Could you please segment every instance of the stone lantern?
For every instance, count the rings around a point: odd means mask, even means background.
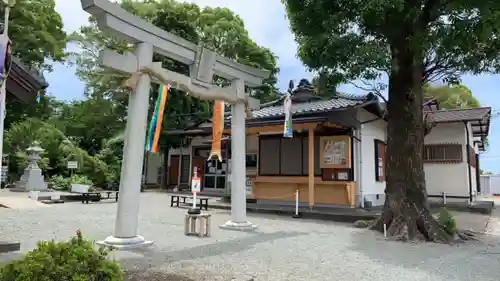
[[[28,168],[33,169],[39,169],[38,164],[38,162],[41,158],[40,154],[44,152],[45,151],[44,149],[40,147],[40,145],[38,141],[34,141],[32,144],[26,151],[28,154],[28,159],[30,162],[28,166]]]
[[[44,152],[44,149],[40,147],[40,142],[34,141],[30,147],[26,151],[28,154],[28,159],[30,162],[25,169],[20,181],[16,182],[14,191],[47,191],[47,185],[44,181],[44,176],[43,178],[42,172],[38,165],[38,162],[41,158],[40,154]]]

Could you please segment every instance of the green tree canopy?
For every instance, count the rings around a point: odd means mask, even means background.
[[[388,128],[386,174],[386,199],[383,213],[373,228],[381,230],[385,224],[389,237],[414,240],[419,239],[450,242],[454,234],[448,232],[433,218],[428,204],[422,156],[414,151],[423,151],[424,132],[425,124],[421,108],[423,100],[422,84],[440,80],[451,83],[457,83],[462,73],[498,72],[500,68],[500,39],[500,2],[491,1],[443,0],[371,0],[359,1],[333,0],[282,0],[285,4],[293,33],[299,46],[298,55],[310,69],[326,75],[340,76],[344,82],[360,79],[372,80],[379,78],[384,71],[389,76],[388,95]]]
[[[80,101],[75,101],[64,105],[54,119],[54,121],[62,131],[64,131],[66,136],[70,138],[80,147],[92,155],[98,154],[106,140],[113,137],[122,132],[125,124],[124,109],[120,103],[117,103],[109,99],[105,99],[97,97]]]
[[[5,133],[5,152],[10,154],[9,169],[10,173],[15,178],[19,175],[27,164],[26,153],[26,149],[35,141],[40,142],[40,145],[45,151],[43,155],[44,158],[41,166],[46,176],[61,175],[69,175],[69,171],[66,167],[68,161],[78,161],[80,166],[77,172],[87,175],[96,185],[103,186],[112,178],[107,166],[101,159],[91,156],[83,149],[79,147],[60,130],[52,124],[35,119],[29,118],[21,122],[14,123]]]
[[[208,8],[201,9],[197,5],[169,0],[137,2],[129,0],[125,0],[121,2],[123,8],[151,22],[159,27],[194,43],[201,44],[241,63],[270,70],[272,74],[262,87],[254,90],[253,95],[265,102],[276,98],[277,91],[276,87],[277,75],[279,71],[276,65],[277,58],[267,49],[259,46],[249,38],[248,33],[242,20],[229,9],[221,8]],[[115,49],[120,52],[130,50],[131,46],[125,42],[117,40],[100,31],[95,22],[91,19],[88,25],[83,27],[70,37],[82,50],[75,54],[78,78],[86,82],[86,95],[90,98],[97,98],[110,99],[126,108],[128,92],[120,86],[125,78],[120,74],[100,67],[97,60],[99,51],[105,48]],[[163,130],[178,129],[183,129],[191,122],[210,117],[211,102],[199,100],[176,90],[170,89],[163,124]],[[188,74],[188,67],[178,62],[156,55],[155,59],[161,61],[165,68],[182,73]],[[174,145],[179,139],[162,137],[162,142],[168,146]],[[156,96],[155,86],[151,98],[151,104]],[[218,78],[213,82],[224,83],[223,79]],[[120,118],[124,117],[125,111],[116,115],[123,114]]]
[[[439,103],[441,108],[446,109],[470,108],[475,107],[479,107],[480,105],[479,101],[473,96],[470,89],[463,85],[440,85],[438,86],[425,84],[423,88],[424,97],[431,98],[435,98]]]
[[[28,0],[17,0],[15,5],[10,13],[10,17],[8,35],[12,42],[13,55],[17,57],[29,67],[38,70],[51,70],[51,62],[59,62],[64,61],[66,55],[64,51],[66,47],[66,34],[63,30],[63,25],[61,17],[55,10],[55,0],[49,0],[32,1]],[[24,120],[28,117],[35,117],[45,119],[50,117],[54,108],[59,102],[49,95],[44,99],[43,97],[40,103],[35,103],[27,104],[16,99],[8,100],[6,106],[7,115],[5,122],[5,128],[8,129],[12,123]],[[0,5],[0,14],[4,15],[4,5]]]
[[[9,28],[8,33],[12,43],[13,54],[30,67],[43,68],[51,68],[51,65],[45,60],[54,61],[63,61],[65,57],[66,38],[66,34],[63,30],[63,25],[61,16],[55,10],[55,0],[39,0],[35,1],[27,0],[17,0],[15,5],[10,14]],[[4,15],[4,5],[0,6],[0,14]]]
[[[22,121],[29,118],[34,118],[46,121],[52,118],[57,112],[65,103],[57,99],[51,95],[41,95],[39,102],[28,103],[28,104],[23,101],[14,98],[7,100],[6,105],[5,129],[9,129],[12,124],[18,122]]]

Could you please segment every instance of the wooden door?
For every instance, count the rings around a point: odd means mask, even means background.
[[[179,171],[179,156],[177,155],[172,155],[170,158],[170,164],[168,168],[168,185],[173,186],[177,185],[178,181]]]

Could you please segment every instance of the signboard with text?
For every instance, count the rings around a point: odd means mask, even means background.
[[[70,169],[78,169],[78,162],[76,161],[68,161],[67,164],[67,168]]]
[[[191,183],[191,189],[192,193],[199,193],[201,190],[201,182],[199,177],[193,177]]]
[[[247,197],[253,197],[253,182],[255,178],[256,177],[247,177],[246,180],[246,191]]]

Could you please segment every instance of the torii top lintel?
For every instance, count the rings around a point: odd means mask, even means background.
[[[143,42],[151,44],[154,48],[155,52],[186,64],[192,65],[196,62],[198,49],[197,45],[182,38],[165,31],[146,21],[132,14],[121,8],[118,4],[112,3],[107,0],[81,0],[82,8],[89,13],[96,17],[100,29],[119,38],[126,40],[132,43],[138,43]],[[258,69],[241,64],[217,54],[212,71],[219,76],[230,80],[239,79],[243,80],[245,84],[251,87],[257,87],[262,85],[262,80],[268,78],[271,73],[267,70]]]

